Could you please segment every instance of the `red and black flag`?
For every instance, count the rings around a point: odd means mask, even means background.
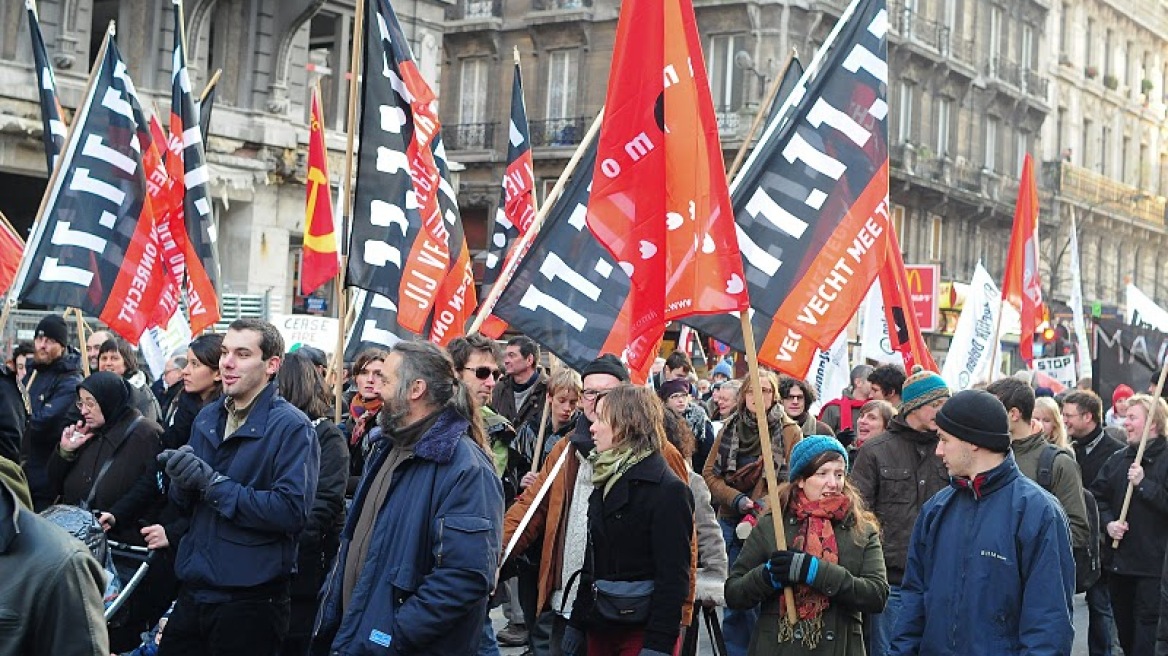
[[[63,119],[63,113],[59,102],[54,74],[39,24],[38,16],[34,0],[26,0],[25,4],[29,20],[30,36],[39,89],[39,96],[43,126],[43,137],[47,162],[47,169],[51,175],[57,158],[61,151],[67,134],[67,128]]]
[[[12,284],[21,261],[25,246],[24,241],[2,213],[0,213],[0,295],[7,293]]]
[[[801,379],[807,374],[817,349],[827,350],[852,317],[883,264],[890,225],[888,214],[887,85],[887,16],[884,0],[853,0],[787,100],[777,119],[772,121],[731,187],[735,217],[753,312],[752,324],[760,339],[759,358],[764,364]],[[737,317],[703,317],[684,320],[705,334],[743,350],[740,322]]]
[[[74,126],[41,205],[40,211],[13,287],[19,300],[53,308],[75,307],[100,319],[134,345],[149,324],[166,283],[141,152],[141,143],[149,142],[148,129],[132,82],[110,31],[106,37],[88,89],[74,119]]]
[[[512,329],[530,337],[553,353],[573,369],[580,371],[592,360],[604,353],[621,354],[629,342],[631,281],[627,273],[589,231],[585,222],[596,159],[596,141],[587,148],[560,198],[551,209],[494,308],[495,315],[508,323]]]
[[[363,351],[370,349],[388,349],[402,339],[398,334],[397,307],[391,300],[383,296],[357,288],[353,297],[353,305],[355,309],[355,319],[345,340],[344,362],[354,362]]]
[[[483,293],[485,297],[506,265],[505,261],[517,256],[511,248],[522,235],[527,232],[535,217],[533,161],[530,144],[530,133],[526,113],[520,67],[516,62],[512,89],[507,166],[502,183],[502,192],[487,250],[483,281]],[[506,324],[492,314],[483,323],[480,332],[497,339],[506,329]]]
[[[434,106],[435,96],[419,71],[395,15],[386,0],[369,1],[363,63],[362,115],[347,276],[347,284],[379,294],[397,306],[400,328],[443,344],[463,333],[467,318],[476,306],[473,273],[439,135],[440,125]]]
[[[894,230],[888,230],[886,244],[887,252],[885,262],[879,273],[879,278],[889,339],[892,350],[901,353],[904,363],[905,371],[911,372],[914,366],[918,365],[927,370],[940,373],[926,344],[913,308],[906,270],[902,256],[899,242]]]
[[[197,107],[192,92],[183,43],[182,0],[173,0],[174,40],[172,63],[172,85],[169,148],[166,164],[169,174],[183,194],[182,211],[171,215],[171,230],[185,256],[186,295],[192,333],[196,334],[217,322],[220,316],[217,292],[219,272],[216,238],[209,187],[209,176]]]

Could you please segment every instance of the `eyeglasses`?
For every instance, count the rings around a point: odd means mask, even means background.
[[[1084,413],[1070,413],[1065,411],[1061,413],[1062,419],[1071,419],[1083,416]]]
[[[584,389],[581,395],[584,400],[591,401],[598,400],[604,396],[609,390]]]
[[[502,372],[498,369],[487,366],[479,366],[481,367],[469,368],[463,367],[461,371],[472,371],[477,379],[481,380],[485,380],[490,377],[497,381],[502,376]]]
[[[805,396],[801,394],[797,395],[789,395],[782,397],[786,400],[794,401],[796,400],[801,401],[805,400]]]
[[[94,410],[99,406],[95,400],[91,401],[79,399],[75,402],[76,407],[80,410],[85,409]]]
[[[688,399],[689,394],[682,392],[671,394],[667,399],[671,401],[684,399]]]

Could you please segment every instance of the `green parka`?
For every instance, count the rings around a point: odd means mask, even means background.
[[[816,649],[810,650],[799,639],[780,643],[778,638],[782,593],[774,589],[764,566],[776,548],[772,514],[766,514],[752,531],[731,571],[725,586],[726,601],[729,608],[746,609],[761,603],[761,616],[756,624],[748,652],[750,656],[793,656],[806,654],[852,656],[865,656],[862,613],[879,613],[884,609],[889,592],[883,553],[877,529],[870,529],[858,536],[854,516],[850,514],[833,526],[839,551],[838,565],[821,561],[813,587],[830,597],[830,607],[824,612],[822,637]],[[787,544],[791,544],[799,525],[793,517],[786,517],[784,524]]]

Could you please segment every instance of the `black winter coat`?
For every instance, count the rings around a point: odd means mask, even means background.
[[[1131,445],[1114,453],[1105,464],[1090,488],[1097,500],[1100,517],[1100,527],[1105,543],[1105,550],[1111,553],[1110,563],[1105,567],[1109,571],[1125,576],[1160,577],[1168,541],[1168,442],[1162,435],[1148,440],[1142,460],[1145,476],[1141,483],[1134,489],[1126,520],[1130,528],[1119,544],[1119,549],[1111,549],[1112,541],[1106,533],[1107,524],[1119,518],[1128,484],[1128,471],[1135,458],[1137,448]]]
[[[27,420],[27,415],[14,372],[0,363],[0,456],[16,463],[20,463],[20,448],[24,433]]]
[[[537,378],[532,384],[530,391],[523,404],[517,408],[515,402],[515,383],[510,374],[501,378],[493,391],[490,406],[493,410],[508,420],[513,426],[518,427],[533,421],[538,423],[545,401],[547,390],[547,376],[537,371]]]
[[[644,627],[644,648],[672,654],[681,628],[682,608],[688,598],[694,504],[690,488],[673,473],[660,453],[655,453],[627,470],[605,497],[602,487],[595,488],[589,499],[588,519],[589,543],[584,565],[577,582],[578,591],[569,622],[582,630],[602,633],[619,628],[608,624],[593,612],[594,599],[592,585],[593,580],[626,581],[653,580],[654,587],[648,624]]]
[[[171,405],[167,413],[162,440],[163,447],[167,449],[176,449],[188,443],[192,431],[195,418],[205,405],[200,396],[182,391]]]
[[[1123,449],[1126,445],[1122,435],[1116,436],[1112,427],[1105,427],[1098,425],[1096,431],[1081,439],[1072,439],[1076,460],[1081,469],[1083,486],[1087,488],[1092,484],[1105,463],[1115,452]],[[1097,438],[1101,438],[1094,448],[1088,454],[1087,446]]]
[[[130,409],[114,422],[97,429],[93,438],[74,453],[72,459],[66,459],[59,450],[55,450],[48,464],[48,475],[52,488],[59,496],[60,502],[70,505],[80,505],[88,499],[95,480],[107,459],[112,455],[113,460],[108,470],[98,483],[90,508],[96,511],[110,512],[116,519],[116,526],[108,533],[113,540],[139,545],[143,544],[138,521],[150,507],[149,499],[144,503],[134,495],[127,494],[146,477],[153,477],[157,471],[156,457],[161,451],[160,437],[162,430],[157,424],[141,417],[136,410]]]
[[[313,423],[320,448],[320,466],[316,496],[310,509],[307,523],[299,539],[297,573],[293,576],[292,589],[293,596],[315,599],[324,580],[324,576],[336,555],[339,545],[339,537],[345,521],[345,492],[349,474],[349,450],[343,433],[330,419],[318,418]]]

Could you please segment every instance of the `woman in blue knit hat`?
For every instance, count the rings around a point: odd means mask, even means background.
[[[865,652],[860,614],[881,612],[889,592],[877,521],[865,507],[846,476],[848,460],[846,449],[833,437],[813,434],[796,443],[790,458],[790,482],[782,484],[778,491],[788,549],[777,551],[772,514],[766,513],[752,531],[732,569],[724,590],[729,608],[748,608],[761,603],[762,612],[751,638],[749,655],[776,655],[829,654],[862,656]],[[783,589],[793,588],[798,620],[792,623],[786,614]]]

